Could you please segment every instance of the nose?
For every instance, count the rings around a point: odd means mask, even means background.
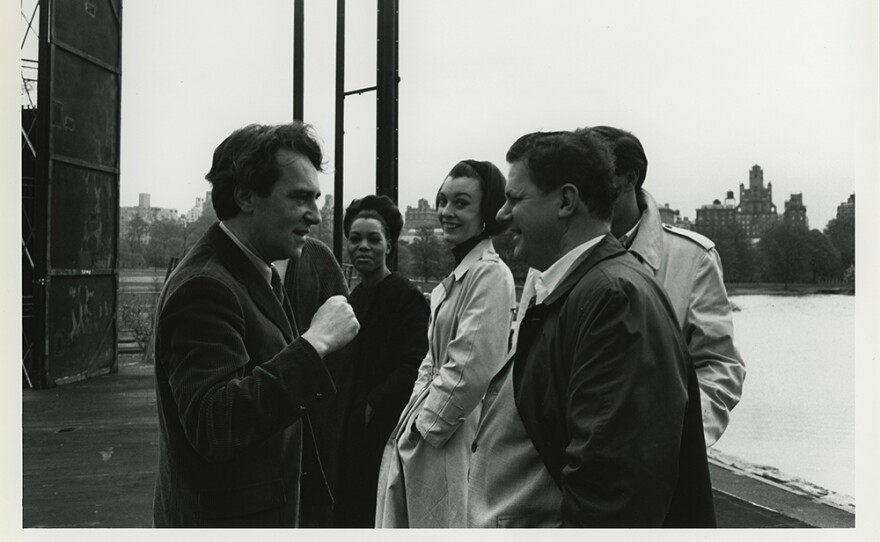
[[[311,225],[319,225],[322,219],[320,212],[317,205],[317,201],[313,200],[309,205],[304,216],[305,220]]]
[[[510,220],[511,216],[510,211],[510,206],[508,202],[505,202],[503,206],[499,210],[496,215],[496,221],[502,224],[507,224]]]
[[[442,204],[443,203],[438,203],[436,209],[436,214],[438,219],[441,219],[447,214],[446,211],[448,209],[448,205]]]

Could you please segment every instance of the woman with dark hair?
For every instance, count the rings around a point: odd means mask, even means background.
[[[378,473],[383,449],[407,401],[419,366],[427,351],[428,305],[422,293],[406,278],[389,270],[387,262],[395,247],[403,225],[401,213],[389,197],[370,195],[353,201],[346,210],[343,223],[349,258],[361,278],[360,284],[351,291],[349,301],[361,326],[358,336],[328,364],[337,385],[337,394],[328,407],[318,413],[325,441],[336,441],[324,455],[332,464],[327,465],[335,502],[331,523],[337,527],[370,527],[374,526]]]
[[[468,466],[480,413],[480,404],[490,380],[501,367],[507,354],[511,319],[516,302],[512,273],[495,251],[490,237],[502,233],[505,228],[494,218],[504,202],[505,179],[498,168],[489,162],[466,160],[455,165],[443,182],[435,200],[444,240],[451,245],[456,264],[455,270],[431,293],[431,317],[428,333],[430,348],[421,366],[410,400],[385,448],[380,471],[376,523],[377,527],[466,527],[467,507]]]

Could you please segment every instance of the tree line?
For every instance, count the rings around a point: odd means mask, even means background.
[[[119,240],[119,266],[124,268],[167,267],[172,258],[181,258],[201,237],[217,219],[214,211],[210,210],[203,213],[198,220],[188,223],[182,220],[163,219],[148,222],[138,215],[131,219],[125,232]]]
[[[854,281],[855,226],[854,217],[845,216],[830,220],[823,232],[781,222],[766,232],[757,244],[753,244],[739,227],[734,226],[713,239],[722,261],[725,283],[773,282],[785,284]],[[119,244],[119,267],[167,267],[171,258],[181,258],[216,220],[213,210],[207,210],[197,221],[189,223],[176,220],[159,220],[148,223],[138,215],[130,221],[126,232]],[[441,280],[453,270],[454,260],[448,246],[428,227],[418,229],[414,238],[408,242],[401,240],[398,245],[398,267],[403,274],[416,281]],[[510,267],[518,284],[525,279],[528,267],[513,258],[513,237],[509,232],[494,238],[495,247],[501,257]],[[332,247],[331,227],[315,228],[315,237]],[[343,263],[348,261],[344,252]]]
[[[830,220],[823,231],[781,222],[766,232],[757,244],[753,244],[739,227],[734,226],[713,239],[722,262],[725,282],[734,283],[763,282],[774,282],[786,285],[794,283],[854,282],[855,238],[855,217],[846,216]]]

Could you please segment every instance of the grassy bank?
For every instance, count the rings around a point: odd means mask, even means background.
[[[854,295],[855,291],[855,283],[794,283],[786,285],[782,283],[726,283],[726,287],[729,295],[799,295],[822,294],[831,294]]]

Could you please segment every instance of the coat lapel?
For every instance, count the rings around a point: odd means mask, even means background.
[[[581,279],[586,274],[596,265],[601,261],[618,256],[627,252],[615,237],[609,233],[593,248],[584,260],[573,269],[544,301],[544,305],[552,305],[557,301],[566,297],[570,291]]]
[[[534,406],[547,398],[541,395],[554,384],[549,380],[551,376],[546,369],[547,360],[529,359],[529,349],[541,334],[552,314],[556,314],[575,285],[594,267],[601,261],[628,253],[612,235],[608,234],[593,248],[584,260],[573,269],[543,302],[528,309],[521,322],[513,364],[513,384],[516,407],[525,428],[536,450],[548,467],[549,472],[556,482],[561,488],[561,472],[547,461],[554,456],[550,448],[553,444],[541,433],[547,428],[542,426],[542,412]]]
[[[229,237],[225,232],[220,229],[219,223],[215,223],[207,232],[208,241],[212,244],[221,263],[227,268],[234,278],[244,285],[255,305],[281,330],[285,339],[289,344],[294,338],[293,329],[284,309],[269,285],[252,263],[236,244]]]

